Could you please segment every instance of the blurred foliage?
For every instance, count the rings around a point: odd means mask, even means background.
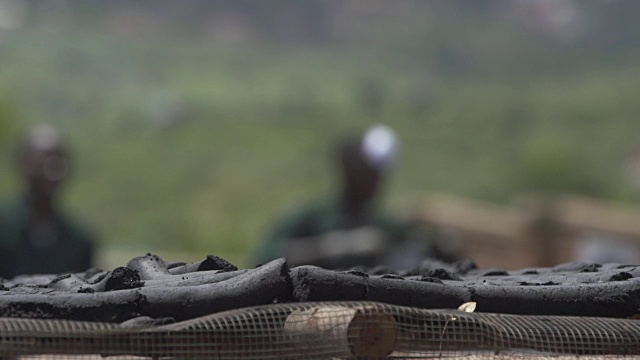
[[[621,26],[612,16],[637,5],[635,1],[588,2],[580,9],[591,26],[570,42],[522,25],[512,13],[495,13],[502,1],[304,1],[275,1],[266,6],[250,1],[190,1],[179,2],[157,1],[71,1],[75,21],[52,29],[36,17],[23,28],[0,38],[0,83],[6,85],[23,120],[11,125],[22,130],[35,122],[50,122],[64,129],[75,155],[74,176],[67,189],[67,207],[98,229],[104,247],[130,248],[142,252],[164,249],[218,254],[240,264],[248,264],[247,252],[274,219],[296,203],[330,193],[334,179],[330,157],[332,143],[341,135],[383,121],[397,130],[403,142],[401,160],[387,190],[390,208],[410,211],[425,191],[439,191],[495,201],[510,201],[517,193],[535,190],[567,191],[631,201],[636,196],[628,191],[621,176],[631,150],[638,146],[640,81],[637,77],[640,37],[629,36],[639,25]],[[219,39],[219,14],[228,14],[233,26],[255,27],[242,39]],[[314,24],[290,22],[291,15],[282,9],[314,18]],[[15,121],[0,119],[0,140],[8,138],[5,126]],[[604,40],[603,28],[619,42]],[[0,188],[8,193],[10,178]]]
[[[15,188],[15,182],[11,175],[13,169],[13,154],[12,150],[15,145],[15,141],[18,130],[18,111],[5,91],[0,90],[0,193],[6,191],[13,191]]]
[[[7,145],[15,135],[16,131],[17,117],[17,111],[15,107],[11,102],[8,96],[2,91],[0,91],[0,149],[4,149]]]
[[[606,195],[608,188],[605,179],[590,168],[588,159],[584,159],[577,150],[565,139],[554,138],[550,136],[532,142],[525,147],[522,161],[516,169],[517,178],[516,183],[521,191],[529,191],[561,193],[577,193],[595,196],[601,196]]]

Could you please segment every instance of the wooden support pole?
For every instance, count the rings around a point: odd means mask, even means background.
[[[324,306],[292,312],[287,319],[284,327],[285,335],[298,350],[304,349],[311,352],[326,350],[331,352],[330,356],[346,356],[369,360],[378,359],[384,359],[394,350],[398,333],[397,325],[393,316],[382,312],[372,306],[367,306],[359,308],[352,308],[341,306]]]

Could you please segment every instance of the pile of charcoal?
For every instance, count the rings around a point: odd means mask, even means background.
[[[125,266],[109,271],[93,269],[77,274],[20,276],[3,282],[0,286],[0,317],[54,318],[95,321],[120,322],[141,317],[179,321],[217,312],[251,306],[285,302],[366,300],[422,308],[456,308],[466,302],[477,302],[476,312],[489,312],[521,314],[630,317],[640,312],[640,266],[619,264],[569,263],[550,268],[533,268],[510,271],[499,269],[479,269],[469,260],[448,264],[428,259],[411,271],[399,272],[383,268],[363,268],[344,271],[328,270],[312,266],[289,267],[283,258],[252,268],[240,270],[220,257],[210,256],[197,263],[177,263],[164,261],[155,255],[148,254],[134,259]]]

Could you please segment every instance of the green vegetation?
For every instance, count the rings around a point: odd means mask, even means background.
[[[249,265],[248,251],[271,221],[293,204],[329,193],[333,180],[329,158],[332,142],[345,132],[363,129],[377,121],[395,127],[403,141],[402,158],[387,190],[390,207],[408,212],[426,191],[446,192],[495,201],[508,201],[518,193],[535,190],[568,191],[625,201],[638,199],[622,177],[630,152],[638,145],[640,80],[631,56],[620,62],[525,71],[515,65],[521,58],[513,57],[507,70],[497,67],[493,58],[471,57],[492,66],[462,71],[443,57],[423,69],[417,61],[378,55],[367,47],[329,46],[216,46],[187,36],[139,38],[113,35],[100,31],[50,33],[36,28],[20,31],[0,45],[0,82],[22,116],[17,120],[0,118],[0,144],[8,142],[7,125],[24,129],[30,124],[47,121],[62,128],[69,139],[77,161],[65,198],[67,207],[97,229],[104,249],[128,249],[139,252],[166,250],[220,254],[241,265]],[[5,198],[18,188],[16,176],[11,174],[10,153],[5,145],[0,166],[0,197]],[[383,106],[375,115],[362,106],[363,84],[378,88]],[[487,28],[497,39],[483,54],[489,54],[506,43],[501,28]]]

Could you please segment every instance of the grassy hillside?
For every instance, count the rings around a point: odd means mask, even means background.
[[[495,71],[464,75],[448,72],[422,74],[421,69],[373,57],[361,50],[344,47],[219,47],[182,38],[151,42],[93,32],[47,34],[36,30],[23,32],[2,44],[0,79],[15,115],[3,122],[22,129],[33,123],[49,122],[60,126],[67,134],[76,159],[73,177],[66,190],[66,205],[99,232],[102,248],[138,251],[188,251],[220,254],[241,265],[249,264],[248,251],[275,218],[294,203],[326,195],[333,184],[329,147],[341,135],[382,121],[397,130],[403,142],[402,157],[388,187],[386,199],[390,208],[408,212],[427,191],[442,191],[495,201],[507,201],[522,191],[543,190],[576,192],[631,202],[638,198],[623,178],[625,162],[638,143],[640,103],[635,99],[640,90],[637,65],[623,65],[607,69],[579,68],[561,72],[524,73],[514,76]],[[11,169],[9,148],[14,137],[5,136],[0,174],[0,193],[4,199],[19,187]],[[380,111],[373,112],[362,104],[365,96],[380,100]]]

